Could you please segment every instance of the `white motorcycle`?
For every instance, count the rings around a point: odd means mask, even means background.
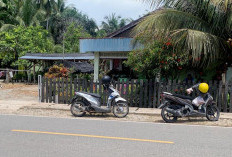
[[[106,108],[101,105],[101,96],[97,94],[92,93],[80,92],[75,92],[75,96],[72,100],[71,103],[71,107],[70,109],[72,114],[77,117],[81,117],[84,116],[87,112],[90,113],[109,113],[113,112],[113,113],[116,117],[121,118],[126,117],[129,112],[129,108],[128,104],[126,100],[120,96],[119,92],[112,86],[114,85],[108,85],[110,84],[109,81],[105,83],[104,82],[104,77],[103,79],[103,85],[109,94],[109,95]]]

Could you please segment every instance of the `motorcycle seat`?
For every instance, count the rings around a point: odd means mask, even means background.
[[[97,98],[101,98],[102,97],[98,94],[93,93],[81,92],[89,95],[90,95]]]
[[[176,94],[172,95],[183,99],[187,99],[193,101],[191,100],[195,99],[189,96],[187,96]]]

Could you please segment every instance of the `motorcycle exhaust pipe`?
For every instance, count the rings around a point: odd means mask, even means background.
[[[175,116],[181,116],[180,110],[179,112],[177,109],[177,111],[173,109],[167,108],[166,107],[166,111],[169,113],[173,114]]]

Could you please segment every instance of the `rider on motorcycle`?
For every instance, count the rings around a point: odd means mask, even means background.
[[[199,108],[197,109],[202,112],[205,112],[204,106],[203,108],[202,105],[205,104],[205,100],[207,99],[207,93],[209,89],[209,87],[207,83],[200,83],[198,84],[197,84],[186,90],[187,93],[190,94],[193,92],[193,89],[197,90],[197,92],[199,96],[195,98],[192,102],[193,105]]]

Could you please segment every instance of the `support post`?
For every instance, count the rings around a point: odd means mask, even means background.
[[[119,71],[122,71],[122,65],[123,63],[121,58],[119,61]]]
[[[99,52],[94,52],[94,80],[96,83],[99,79],[99,75],[98,77],[99,73],[99,63],[100,57],[99,56]]]
[[[110,62],[110,70],[113,70],[113,59],[111,59]]]

